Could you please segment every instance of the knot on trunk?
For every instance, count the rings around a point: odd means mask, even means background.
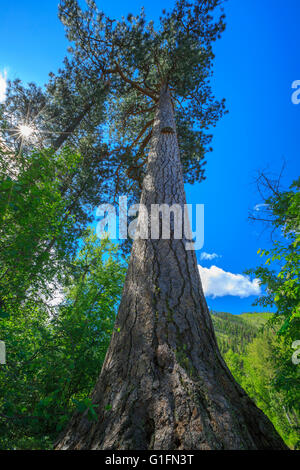
[[[174,132],[175,132],[173,128],[169,126],[166,126],[161,128],[161,133],[166,134],[174,134]]]

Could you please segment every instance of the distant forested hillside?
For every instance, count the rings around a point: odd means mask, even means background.
[[[211,312],[214,326],[220,349],[223,355],[230,350],[236,353],[244,353],[248,344],[251,343],[272,316],[272,313],[244,313],[240,315],[234,315],[224,312]]]
[[[294,449],[300,449],[299,388],[299,366],[292,363],[291,358],[293,351],[290,345],[277,335],[277,328],[267,322],[272,318],[272,313],[244,313],[240,315],[233,315],[229,313],[211,311],[212,318],[220,350],[227,364],[235,378],[263,412],[267,415],[287,444]]]

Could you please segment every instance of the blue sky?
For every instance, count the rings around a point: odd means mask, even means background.
[[[285,158],[286,167],[282,182],[286,188],[299,174],[299,157],[300,105],[291,104],[292,82],[300,78],[299,42],[300,0],[228,0],[225,4],[227,19],[227,29],[214,48],[216,56],[213,89],[218,98],[226,98],[229,113],[218,124],[214,131],[213,152],[209,154],[205,182],[186,187],[188,203],[205,203],[205,241],[203,252],[219,256],[209,260],[200,260],[201,251],[198,255],[207,292],[208,303],[211,308],[236,313],[255,310],[251,305],[256,296],[240,297],[257,292],[257,286],[240,276],[245,269],[256,266],[260,261],[257,251],[260,247],[267,248],[270,244],[270,238],[259,225],[252,225],[247,221],[248,210],[261,202],[253,184],[256,173],[259,169],[266,169],[278,174]],[[0,71],[7,70],[8,77],[12,79],[19,77],[25,82],[34,81],[44,85],[50,71],[54,72],[61,66],[68,44],[64,36],[64,29],[57,17],[57,0],[49,0],[42,2],[35,0],[1,1],[0,30]],[[162,2],[146,0],[103,2],[96,3],[111,17],[119,17],[129,12],[136,13],[143,4],[148,18],[157,19],[161,11]],[[169,0],[162,4],[167,9],[174,4]],[[221,297],[213,298],[215,293]]]

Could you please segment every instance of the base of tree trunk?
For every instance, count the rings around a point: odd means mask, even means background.
[[[220,355],[213,330],[211,319],[202,292],[194,293],[196,299],[188,305],[191,294],[190,289],[178,292],[182,301],[176,306],[163,298],[163,293],[150,276],[145,278],[143,274],[148,270],[150,257],[148,252],[144,261],[140,257],[141,253],[149,250],[150,243],[139,241],[134,244],[132,256],[135,262],[130,264],[124,288],[124,293],[110,347],[92,398],[98,417],[97,421],[89,421],[87,414],[76,413],[67,429],[57,444],[56,449],[150,450],[281,449],[287,448],[268,419],[255,405],[235,381]],[[169,266],[172,256],[172,249],[167,255],[167,245],[178,242],[156,241],[157,246],[165,243],[166,250],[160,280],[164,278],[163,268]],[[152,251],[153,266],[158,266],[156,254]],[[160,245],[159,252],[164,254],[164,248]],[[190,266],[190,270],[194,272],[197,266]],[[138,285],[133,280],[139,279]],[[173,272],[177,276],[175,266]],[[175,252],[179,249],[174,246]]]

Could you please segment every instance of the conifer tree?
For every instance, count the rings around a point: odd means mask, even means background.
[[[285,449],[284,444],[269,421],[234,380],[220,354],[200,281],[195,251],[186,249],[187,238],[176,239],[173,225],[171,239],[143,239],[140,235],[134,242],[122,298],[110,346],[92,397],[97,419],[90,422],[87,413],[75,415],[56,445],[58,449]],[[96,74],[110,81],[110,126],[117,147],[124,149],[124,156],[130,159],[138,180],[144,176],[141,200],[150,213],[152,204],[185,205],[184,174],[188,182],[201,178],[203,156],[209,140],[205,132],[223,113],[224,105],[214,101],[209,85],[213,56],[212,43],[224,29],[224,17],[215,20],[219,0],[179,0],[171,13],[163,13],[158,30],[151,22],[146,24],[144,15],[113,21],[97,10],[93,1],[89,1],[87,10],[82,12],[76,1],[66,0],[61,3],[61,15],[74,46],[75,58]],[[140,213],[138,227],[143,223]]]
[[[108,193],[113,174],[113,165],[111,161],[107,162],[108,148],[104,141],[101,126],[103,122],[104,103],[108,85],[98,81],[95,85],[90,76],[88,81],[83,79],[83,71],[76,68],[72,62],[65,59],[64,68],[59,70],[56,76],[51,73],[49,82],[43,89],[32,82],[25,87],[19,79],[8,83],[8,90],[6,100],[0,107],[1,137],[6,146],[6,151],[13,171],[11,176],[17,176],[20,160],[19,156],[22,152],[22,158],[27,158],[30,166],[30,155],[37,150],[51,147],[54,151],[59,151],[65,145],[83,156],[83,161],[81,167],[75,174],[65,174],[61,189],[62,194],[74,200],[72,213],[85,224],[87,215],[86,207],[93,208],[101,203],[101,193]],[[22,125],[28,126],[32,133],[24,137],[20,129]]]

